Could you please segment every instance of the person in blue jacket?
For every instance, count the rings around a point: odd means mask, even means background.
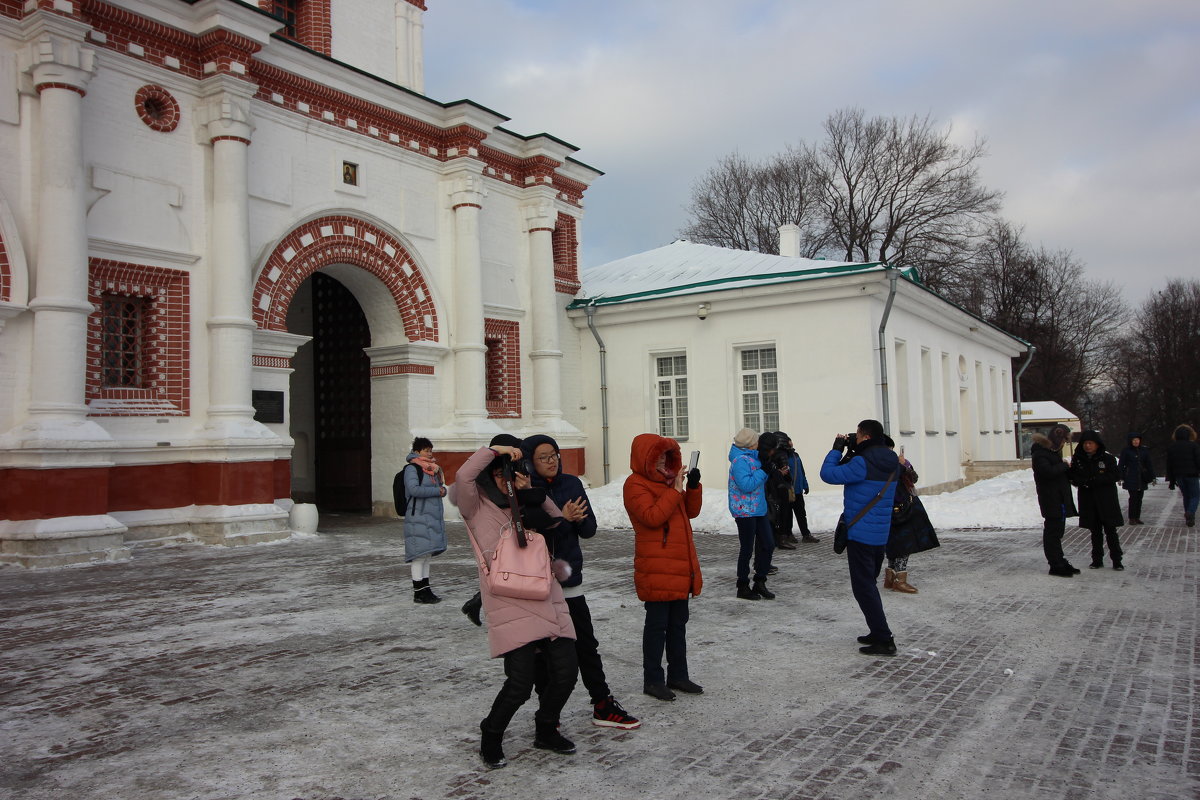
[[[740,547],[736,570],[737,598],[751,600],[774,599],[775,595],[766,588],[766,581],[771,565],[774,542],[771,526],[767,517],[766,483],[769,476],[762,462],[761,448],[763,444],[758,433],[748,428],[743,428],[735,436],[729,454],[728,505],[738,530]],[[754,585],[750,584],[750,556],[754,555]],[[770,450],[775,447],[773,433],[770,437]]]
[[[579,539],[590,539],[596,534],[598,524],[581,479],[562,470],[560,449],[555,439],[547,435],[535,435],[522,440],[521,447],[533,488],[545,490],[549,499],[560,509],[566,522],[553,528],[549,543],[557,567],[556,571],[576,633],[575,644],[580,678],[589,692],[593,709],[593,725],[630,730],[640,727],[640,721],[626,711],[614,697],[607,682],[583,586],[583,554]],[[540,689],[542,682],[538,680],[534,683]]]
[[[858,637],[861,652],[868,655],[894,656],[896,652],[894,637],[888,625],[877,584],[891,527],[894,495],[900,467],[896,453],[884,446],[885,436],[882,423],[869,419],[860,422],[854,434],[837,436],[821,467],[820,476],[825,483],[843,485],[843,518],[848,527],[847,557],[852,591],[869,628],[868,635]],[[841,457],[849,445],[849,458]]]
[[[432,441],[423,437],[416,437],[412,444],[412,451],[408,454],[402,476],[408,507],[404,519],[405,562],[410,562],[415,604],[437,604],[441,599],[430,588],[430,559],[448,549],[443,516],[443,498],[447,492],[441,468],[434,457]]]

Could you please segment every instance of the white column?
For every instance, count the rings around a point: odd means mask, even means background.
[[[397,84],[424,94],[423,57],[423,9],[408,0],[396,0],[396,36]]]
[[[538,430],[557,430],[562,417],[561,402],[561,363],[563,356],[559,339],[559,313],[554,274],[553,231],[558,215],[552,203],[544,198],[525,209],[528,224],[531,298],[532,350],[530,354],[533,370],[533,416]]]
[[[486,347],[484,341],[484,315],[482,285],[482,265],[479,220],[483,195],[478,175],[466,175],[458,178],[458,185],[450,197],[454,216],[454,275],[455,313],[453,347],[455,362],[455,405],[456,425],[472,429],[486,427]]]
[[[253,420],[254,411],[251,402],[253,335],[256,327],[251,317],[252,267],[249,252],[248,152],[254,127],[249,114],[249,96],[254,87],[236,79],[214,77],[209,98],[196,110],[202,139],[212,145],[212,190],[208,273],[209,281],[209,315],[206,322],[209,340],[209,404],[207,410],[206,436],[216,440],[251,439],[275,439],[268,429]]]
[[[82,149],[82,101],[95,68],[93,51],[70,38],[46,31],[33,41],[22,55],[23,64],[39,97],[40,148],[35,271],[36,294],[28,306],[34,313],[30,416],[22,437],[49,445],[54,439],[75,442],[103,442],[111,440],[105,431],[85,416],[87,319],[93,308],[88,299],[88,242],[86,226],[87,200]]]

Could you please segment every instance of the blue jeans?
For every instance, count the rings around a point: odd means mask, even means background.
[[[852,590],[869,628],[869,635],[878,642],[892,639],[893,635],[888,626],[877,584],[877,580],[885,557],[885,545],[871,545],[849,540],[846,551]]]
[[[1185,514],[1195,515],[1200,504],[1200,477],[1182,477],[1177,479],[1176,483],[1182,494]]]
[[[643,636],[643,668],[645,684],[664,684],[667,680],[674,681],[688,680],[689,676],[686,655],[686,627],[689,617],[688,599],[683,600],[644,602],[646,614]],[[667,670],[665,679],[662,663],[664,652],[667,660]]]
[[[740,544],[736,576],[739,584],[749,583],[750,556],[754,555],[754,580],[765,580],[771,564],[771,559],[775,544],[770,524],[766,516],[735,518]]]

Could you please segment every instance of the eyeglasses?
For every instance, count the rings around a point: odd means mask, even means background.
[[[560,460],[561,457],[559,453],[554,453],[546,456],[536,457],[535,460],[544,464],[551,464]]]

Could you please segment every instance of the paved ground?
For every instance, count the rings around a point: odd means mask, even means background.
[[[824,542],[779,554],[778,601],[751,603],[733,598],[734,538],[700,536],[706,590],[693,604],[688,643],[693,675],[706,694],[663,703],[641,695],[639,646],[642,613],[631,588],[631,533],[602,531],[587,549],[587,591],[614,691],[645,724],[631,733],[592,727],[583,691],[572,696],[563,728],[580,746],[576,756],[532,750],[532,705],[518,713],[506,740],[509,768],[489,773],[477,761],[477,724],[502,680],[501,663],[487,659],[484,637],[457,609],[476,587],[470,550],[461,527],[452,530],[452,551],[434,562],[433,585],[447,603],[414,606],[395,521],[325,518],[319,539],[233,550],[192,548],[137,552],[131,563],[32,573],[0,569],[0,797],[16,800],[293,800],[399,800],[443,798],[825,798],[1200,798],[1199,533],[1181,526],[1179,497],[1158,486],[1147,494],[1146,527],[1124,529],[1127,571],[1087,570],[1086,532],[1068,529],[1068,555],[1085,573],[1069,580],[1046,576],[1037,532],[944,532],[942,549],[912,558],[916,596],[884,595],[902,652],[890,660],[858,655],[853,638],[865,629],[850,594],[843,560]]]

